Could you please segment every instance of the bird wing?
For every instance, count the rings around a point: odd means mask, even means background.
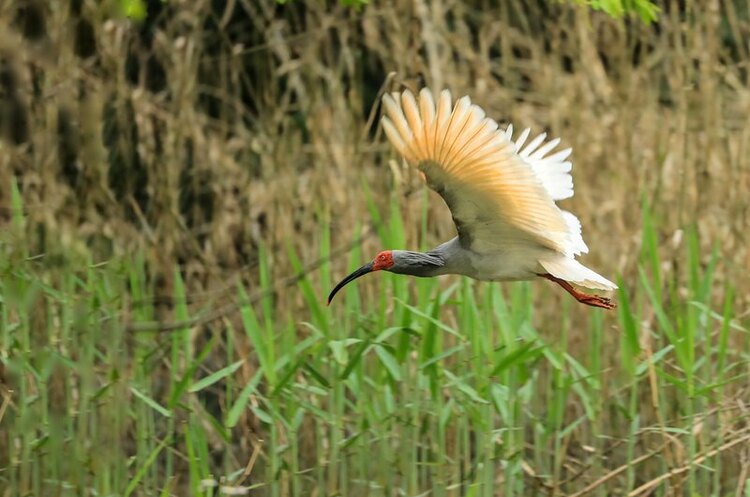
[[[555,204],[549,190],[531,165],[516,152],[516,147],[505,131],[500,131],[496,122],[486,117],[484,111],[476,105],[472,105],[468,97],[461,97],[452,107],[450,93],[446,90],[441,92],[436,105],[430,90],[422,89],[418,100],[408,91],[383,96],[385,114],[382,123],[389,140],[410,164],[417,166],[424,174],[428,185],[442,196],[451,211],[462,245],[479,252],[498,250],[517,244],[522,246],[530,240],[572,257],[576,250],[569,220]]]
[[[571,175],[572,163],[567,159],[573,149],[567,148],[549,155],[561,141],[558,137],[545,143],[546,133],[540,134],[527,143],[531,130],[527,127],[514,141],[513,136],[513,125],[509,124],[505,131],[506,138],[513,142],[516,154],[533,170],[547,192],[554,201],[570,198],[574,195],[573,180]],[[567,211],[561,211],[568,226],[571,239],[573,254],[588,253],[588,248],[581,235],[581,224],[577,217]]]
[[[573,196],[573,180],[571,175],[572,163],[567,159],[572,151],[571,147],[548,155],[560,142],[559,137],[545,142],[546,133],[542,133],[526,143],[530,135],[530,128],[523,130],[517,138],[513,140],[513,125],[511,124],[505,129],[505,135],[507,139],[513,142],[517,155],[534,171],[553,200],[563,200]]]

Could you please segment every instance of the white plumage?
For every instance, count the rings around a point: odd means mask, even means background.
[[[548,156],[547,154],[555,148],[560,142],[559,137],[549,141],[545,145],[537,149],[546,137],[546,133],[540,134],[524,148],[523,145],[530,133],[530,129],[526,128],[515,142],[516,152],[534,171],[553,200],[563,200],[573,196],[573,182],[571,174],[572,163],[567,160],[572,151],[570,147]],[[506,138],[512,141],[513,124],[507,127],[505,134]]]

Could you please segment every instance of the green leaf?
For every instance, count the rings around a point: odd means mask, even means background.
[[[251,380],[243,389],[232,406],[227,416],[225,423],[227,427],[232,428],[237,424],[242,413],[246,408],[251,394],[258,391],[256,389],[262,375],[262,368],[259,368]]]
[[[639,377],[646,372],[647,369],[650,362],[655,365],[661,361],[668,353],[674,349],[674,345],[670,344],[663,348],[652,355],[651,358],[643,361],[639,364],[635,371],[635,376]]]
[[[427,320],[439,328],[461,339],[466,339],[458,331],[450,327],[441,321],[417,308],[406,303],[400,299],[395,299],[399,304],[413,313]]]
[[[150,407],[158,412],[164,416],[168,418],[172,416],[171,412],[166,408],[131,385],[130,390],[134,395],[140,399]]]
[[[263,422],[269,425],[273,423],[273,419],[271,415],[259,407],[253,406],[251,409],[254,414]]]
[[[370,341],[362,340],[358,348],[357,348],[342,372],[339,377],[340,380],[346,380],[351,373],[355,366],[359,363],[361,358],[366,350],[370,344]]]
[[[170,397],[168,405],[170,409],[176,405],[182,395],[186,391],[188,383],[189,383],[200,365],[212,350],[216,340],[215,336],[212,336],[211,338],[203,348],[196,359],[192,361],[186,372],[177,384],[173,387],[173,391]]]
[[[329,389],[331,388],[331,384],[315,367],[308,363],[306,363],[303,367],[313,378],[326,388]]]
[[[16,177],[14,176],[11,182],[11,198],[12,220],[12,224],[18,229],[24,229],[25,219],[23,209],[23,201]]]
[[[151,451],[144,462],[130,481],[125,489],[124,496],[127,497],[132,494],[135,489],[143,478],[147,471],[152,466],[159,454],[170,441],[170,438],[165,439]]]
[[[348,346],[363,341],[360,339],[349,338],[347,339],[330,341],[328,345],[332,352],[334,360],[340,364],[345,365],[348,361],[348,352],[347,350]]]
[[[240,368],[245,361],[243,360],[236,361],[236,362],[209,375],[195,383],[188,390],[190,393],[194,393],[203,389],[232,374]]]
[[[477,403],[488,404],[490,403],[487,400],[483,399],[476,390],[462,379],[458,377],[446,369],[444,372],[446,376],[456,388]]]
[[[147,13],[146,4],[144,0],[120,0],[120,7],[124,15],[129,18],[133,20],[140,21],[146,18]]]
[[[279,380],[271,393],[268,397],[275,397],[289,383],[294,375],[308,358],[303,355],[300,355],[297,361],[287,369],[287,370]]]
[[[419,369],[425,369],[441,360],[451,356],[456,353],[461,351],[465,349],[466,345],[462,343],[443,352],[420,364]]]
[[[535,342],[527,342],[506,355],[498,361],[489,376],[495,376],[517,363],[520,364],[527,364],[534,361],[542,352],[545,347],[544,345],[536,347],[534,347]]]
[[[401,373],[401,369],[398,363],[393,355],[384,347],[379,345],[375,347],[376,353],[385,367],[391,377],[395,381],[401,381],[402,378]]]

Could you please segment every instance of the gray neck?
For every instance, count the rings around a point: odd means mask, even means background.
[[[406,274],[421,277],[427,277],[460,272],[458,271],[461,261],[459,260],[462,253],[458,241],[457,237],[427,252],[418,252],[399,250],[392,250],[395,264],[389,271],[399,274]]]

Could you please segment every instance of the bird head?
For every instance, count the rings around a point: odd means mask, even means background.
[[[374,259],[374,260],[362,266],[347,276],[337,284],[328,296],[328,306],[331,302],[336,293],[348,283],[370,272],[381,270],[391,270],[394,266],[394,258],[393,251],[381,251]]]
[[[438,250],[426,253],[397,250],[381,251],[372,261],[357,269],[338,283],[330,293],[328,299],[329,305],[336,293],[348,283],[370,272],[383,270],[399,274],[404,274],[423,277],[442,274],[446,262],[444,255]]]

